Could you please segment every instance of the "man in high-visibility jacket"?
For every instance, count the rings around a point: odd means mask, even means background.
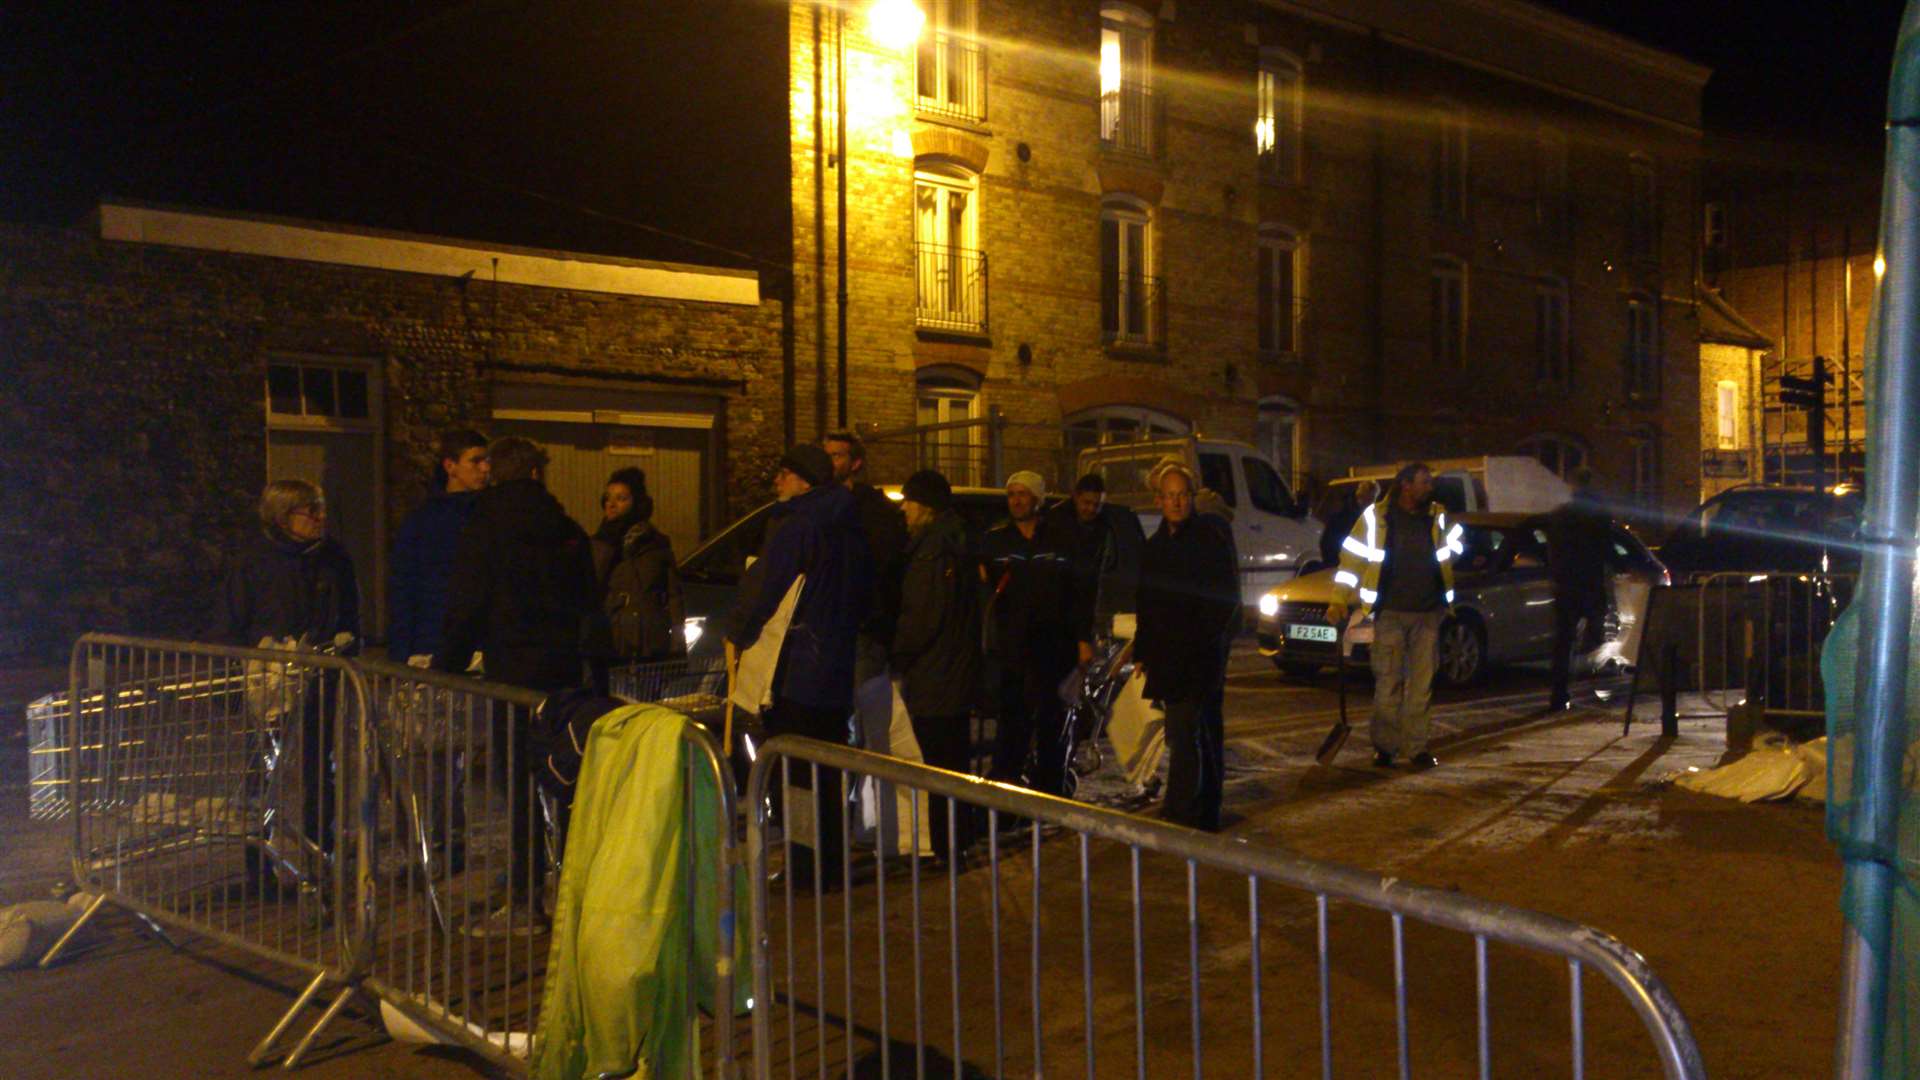
[[[1437,664],[1440,624],[1454,601],[1453,559],[1463,552],[1461,525],[1449,521],[1443,506],[1431,500],[1432,476],[1428,466],[1414,463],[1399,470],[1383,499],[1367,507],[1342,545],[1339,569],[1334,576],[1335,598],[1326,615],[1334,625],[1344,627],[1357,598],[1360,614],[1374,611],[1374,636],[1370,657],[1375,683],[1375,701],[1369,729],[1377,766],[1390,768],[1401,755],[1419,769],[1438,764],[1428,749],[1431,687]]]

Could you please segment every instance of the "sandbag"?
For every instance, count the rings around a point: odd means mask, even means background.
[[[85,893],[75,895],[75,900],[85,901],[78,904],[48,900],[23,902],[0,909],[0,970],[32,966],[74,925],[93,898]]]

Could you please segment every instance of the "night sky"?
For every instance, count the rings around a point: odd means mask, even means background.
[[[0,14],[0,219],[61,223],[78,221],[103,194],[561,247],[743,265],[781,260],[777,237],[791,235],[779,199],[736,200],[711,177],[741,178],[785,168],[783,128],[734,122],[784,108],[784,71],[739,62],[786,31],[779,5],[761,0],[657,0],[629,5],[478,0],[366,5],[284,1],[241,5],[58,4]],[[1708,127],[1752,153],[1876,152],[1899,2],[1881,0],[1720,5],[1678,0],[1552,0],[1547,6],[1713,66],[1706,98]],[[699,116],[648,107],[650,86],[698,87]],[[724,19],[729,36],[703,32]]]

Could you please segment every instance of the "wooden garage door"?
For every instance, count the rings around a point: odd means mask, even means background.
[[[599,501],[609,474],[632,465],[646,473],[648,490],[655,503],[654,524],[671,538],[676,556],[684,556],[704,538],[702,523],[708,520],[706,502],[709,431],[698,429],[496,419],[491,431],[495,435],[517,435],[531,439],[550,455],[546,484],[574,519],[591,534],[603,519]]]

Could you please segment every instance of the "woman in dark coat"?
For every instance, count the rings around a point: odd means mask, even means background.
[[[971,709],[981,683],[980,600],[964,522],[951,507],[951,487],[940,473],[926,469],[911,476],[904,485],[902,506],[910,533],[890,665],[926,764],[958,772],[970,772]],[[928,822],[934,852],[941,858],[948,858],[947,799],[931,799]],[[964,816],[954,828],[960,849],[969,841]]]
[[[626,467],[611,473],[602,496],[603,520],[592,533],[592,549],[596,581],[604,587],[615,563],[620,559],[626,534],[644,518],[636,512],[639,501],[647,495],[644,472],[636,467]],[[651,500],[647,504],[649,508],[646,518],[651,516]]]
[[[637,520],[623,537],[620,556],[609,569],[604,581],[603,608],[608,621],[613,656],[620,661],[647,661],[682,655],[686,652],[681,581],[669,538],[652,525],[652,500],[643,493],[635,499],[633,515]]]
[[[359,628],[357,584],[352,563],[342,544],[326,534],[326,504],[319,488],[303,480],[278,480],[267,485],[257,506],[263,529],[235,558],[229,569],[211,637],[214,641],[249,647],[290,642],[311,647],[330,646],[342,654],[357,652]],[[328,736],[330,704],[340,701],[337,677],[307,678],[298,710],[303,827],[307,838],[331,852],[334,829],[334,785]],[[257,877],[265,870],[259,850],[251,845],[247,848],[249,872]]]

